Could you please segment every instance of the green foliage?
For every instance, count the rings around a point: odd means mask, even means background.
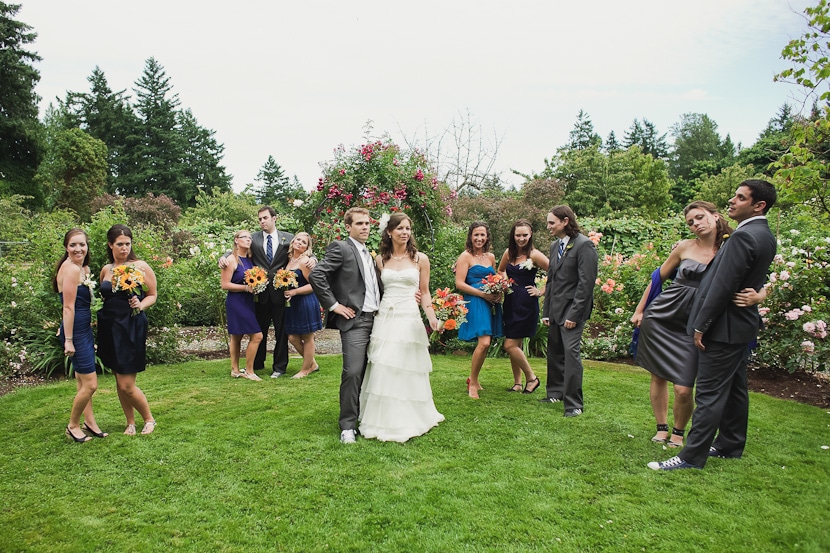
[[[713,175],[704,175],[696,180],[694,186],[696,191],[694,195],[694,199],[709,201],[724,210],[729,199],[733,197],[741,182],[750,179],[767,179],[765,175],[757,172],[752,165],[744,165],[734,164]]]
[[[830,143],[830,107],[825,106],[820,117],[810,121],[798,121],[792,125],[790,149],[772,165],[777,169],[775,178],[779,193],[779,201],[784,205],[804,205],[809,206],[826,217],[830,214],[830,174],[828,170],[828,147]]]
[[[261,182],[260,186],[254,190],[255,197],[260,205],[269,205],[279,212],[286,212],[293,208],[293,202],[298,199],[304,201],[308,195],[295,176],[293,181],[289,180],[283,169],[270,154],[254,181]]]
[[[531,222],[534,232],[534,244],[544,250],[544,244],[549,244],[549,234],[546,228],[546,214],[553,205],[527,203],[524,199],[515,198],[505,194],[500,198],[489,198],[478,196],[459,198],[453,202],[453,220],[464,228],[465,238],[461,243],[461,247],[455,253],[456,257],[464,250],[468,225],[474,221],[483,221],[488,223],[492,238],[493,252],[498,260],[508,245],[510,230],[515,222],[520,219],[525,219]]]
[[[193,228],[198,227],[202,230],[218,235],[230,228],[235,230],[242,229],[258,229],[257,216],[258,205],[251,194],[238,194],[231,191],[226,192],[214,190],[210,192],[200,191],[195,200],[195,206],[188,209],[182,219],[182,226],[186,228]]]
[[[792,67],[786,69],[775,76],[775,81],[793,82],[805,88],[809,95],[814,95],[825,105],[830,99],[830,87],[828,87],[828,77],[830,77],[830,65],[828,57],[830,53],[830,9],[826,0],[819,0],[815,6],[805,8],[804,12],[807,17],[808,30],[801,37],[791,40],[784,48],[781,53],[782,58],[792,63]]]
[[[634,146],[639,146],[643,154],[650,155],[657,159],[668,159],[669,155],[669,147],[666,140],[666,133],[659,135],[655,125],[651,122],[644,118],[641,124],[636,118],[629,129],[625,133],[622,145],[624,149],[628,149]]]
[[[19,195],[12,195],[10,196],[0,196],[0,213],[2,213],[2,217],[0,217],[0,241],[18,242],[27,240],[29,231],[29,225],[33,214],[23,205],[27,197]],[[19,250],[19,248],[10,248],[6,245],[2,245],[2,255],[7,256],[12,252]]]
[[[82,221],[88,221],[92,213],[91,202],[103,193],[106,185],[107,165],[107,149],[105,143],[94,138],[78,128],[66,130],[57,130],[46,142],[46,151],[34,180],[46,190],[50,190],[52,195],[50,203],[59,208],[74,210]]]
[[[8,4],[0,1],[0,88],[0,195],[27,195],[27,207],[42,207],[45,201],[42,188],[33,185],[32,178],[40,162],[41,154],[41,125],[38,119],[38,103],[40,99],[35,92],[35,87],[40,79],[40,75],[33,65],[42,59],[35,53],[26,49],[26,45],[35,42],[36,36],[31,26],[14,19],[20,8],[20,4]]]
[[[342,216],[349,207],[359,206],[367,208],[375,220],[383,213],[403,211],[412,219],[414,233],[422,249],[429,250],[435,232],[446,217],[444,196],[449,196],[449,191],[437,181],[423,153],[403,151],[387,137],[348,150],[342,145],[335,150],[335,158],[323,165],[323,176],[307,201],[298,206],[294,213],[305,229],[310,231],[316,244],[326,245],[333,240],[345,237],[342,227]]]
[[[119,197],[106,194],[96,199],[93,203],[93,211],[97,212],[102,209],[118,205],[123,209],[126,219],[121,222],[131,227],[147,227],[157,226],[169,233],[173,231],[180,217],[181,210],[172,199],[163,194],[156,196],[152,193],[148,193],[145,197]]]
[[[588,114],[580,109],[574,127],[569,134],[569,141],[566,148],[573,150],[592,149],[601,147],[602,143],[601,137],[595,132],[593,124]]]
[[[675,181],[672,196],[675,208],[679,210],[693,199],[693,180],[703,175],[719,173],[722,168],[732,164],[735,155],[734,146],[728,136],[724,139],[719,136],[717,123],[705,114],[689,113],[681,116],[681,120],[672,127],[671,132],[675,139],[672,154],[672,161],[670,167],[670,175]]]

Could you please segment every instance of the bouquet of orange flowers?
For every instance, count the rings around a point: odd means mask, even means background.
[[[267,286],[267,272],[262,268],[258,266],[255,266],[250,269],[246,270],[244,274],[244,281],[252,290],[254,295],[254,301],[258,302],[257,294],[259,294],[265,290]]]
[[[501,274],[498,273],[489,275],[481,280],[482,287],[481,290],[486,294],[508,294],[513,293],[512,286],[516,282],[511,278],[509,278]],[[491,312],[495,315],[495,304],[491,308]]]
[[[449,288],[437,289],[432,298],[432,304],[435,311],[439,329],[431,334],[430,339],[433,340],[437,338],[440,330],[456,330],[462,323],[466,322],[466,315],[468,310],[464,305],[468,302],[463,299],[463,295],[456,293],[451,293]]]
[[[298,284],[295,271],[285,269],[281,269],[276,272],[273,282],[275,289],[285,289],[285,290],[297,288]],[[285,305],[287,307],[291,307],[290,298],[287,298]]]
[[[126,264],[114,267],[112,272],[111,283],[113,292],[126,291],[130,297],[137,295],[138,290],[146,292],[148,289],[145,283],[145,274],[133,264]],[[134,316],[141,312],[140,308],[132,308],[132,315]]]

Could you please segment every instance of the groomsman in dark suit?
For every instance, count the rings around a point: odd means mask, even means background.
[[[343,369],[340,388],[340,412],[339,421],[342,444],[355,443],[359,410],[359,395],[367,364],[367,350],[375,316],[380,305],[381,293],[380,280],[373,260],[365,245],[369,235],[371,224],[369,212],[362,208],[349,208],[344,217],[345,227],[349,233],[348,239],[330,243],[323,258],[310,273],[309,281],[319,301],[328,314],[326,327],[340,329],[343,358]]]
[[[774,185],[762,180],[748,180],[741,183],[734,196],[729,200],[728,215],[740,224],[724,243],[710,264],[702,280],[690,313],[687,329],[699,351],[698,370],[692,426],[685,446],[678,455],[664,462],[652,462],[647,465],[654,470],[703,469],[709,457],[741,458],[746,443],[749,405],[746,366],[749,356],[749,345],[755,338],[761,323],[757,305],[739,307],[731,301],[736,293],[746,288],[761,289],[766,281],[768,270],[777,250],[777,242],[768,225],[765,215],[775,203],[777,196]]]
[[[598,268],[598,259],[595,246],[592,241],[582,234],[574,213],[569,206],[561,205],[553,208],[547,215],[547,228],[556,239],[551,245],[548,275],[543,306],[542,322],[549,327],[547,364],[546,397],[539,401],[546,403],[564,403],[564,417],[574,417],[583,414],[583,367],[581,359],[581,343],[584,326],[591,314],[593,306],[593,294]]]

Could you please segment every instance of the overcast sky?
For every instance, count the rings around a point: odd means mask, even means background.
[[[603,139],[613,130],[620,140],[635,118],[651,120],[663,134],[686,113],[706,113],[718,123],[720,132],[749,147],[783,103],[797,99],[794,87],[771,81],[774,74],[786,67],[779,54],[788,41],[807,30],[802,9],[815,3],[802,0],[700,0],[689,2],[654,0],[571,2],[554,1],[427,0],[419,2],[252,2],[112,1],[23,0],[17,19],[31,25],[39,37],[32,47],[39,55],[41,111],[68,91],[89,91],[88,75],[99,65],[114,91],[126,89],[130,96],[148,58],[153,57],[164,67],[183,108],[190,108],[201,125],[216,131],[216,139],[225,146],[224,163],[238,191],[252,181],[269,155],[310,189],[320,176],[319,162],[329,160],[336,145],[362,145],[366,120],[372,120],[375,136],[386,132],[401,144],[404,137],[437,135],[461,114],[470,113],[487,135],[501,138],[496,167],[509,184],[522,182],[509,171],[539,172],[557,148],[565,144],[580,109],[586,110]]]

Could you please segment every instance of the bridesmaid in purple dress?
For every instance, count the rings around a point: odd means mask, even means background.
[[[522,348],[524,339],[535,335],[539,324],[539,297],[544,293],[535,286],[535,279],[538,269],[547,270],[549,261],[548,257],[533,246],[531,222],[520,218],[511,228],[508,246],[502,257],[497,270],[513,280],[512,292],[504,297],[503,307],[504,349],[509,354],[515,384],[508,391],[514,392],[533,393],[541,383],[530,366]],[[521,388],[521,373],[525,374],[525,388]]]
[[[253,290],[244,282],[244,272],[254,267],[250,250],[252,237],[248,230],[239,230],[233,236],[234,245],[232,255],[228,256],[226,265],[221,274],[221,285],[223,290],[227,290],[226,307],[228,330],[230,337],[231,377],[236,378],[242,377],[256,381],[262,380],[254,372],[254,355],[263,337],[255,312]],[[246,334],[250,337],[246,353],[246,370],[243,374],[239,369],[239,362],[242,337]]]

